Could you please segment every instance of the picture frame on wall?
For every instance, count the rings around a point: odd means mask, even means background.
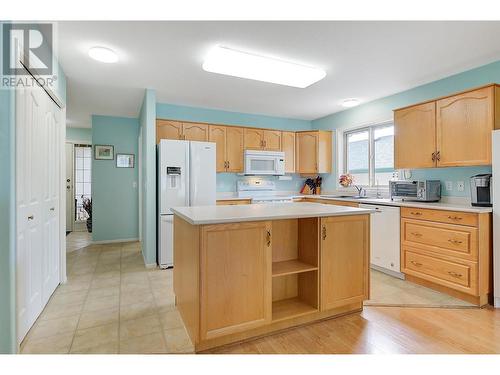
[[[116,161],[116,167],[119,168],[134,168],[135,160],[135,155],[133,154],[117,154]]]
[[[114,146],[112,145],[95,145],[94,148],[94,156],[95,160],[114,160]]]

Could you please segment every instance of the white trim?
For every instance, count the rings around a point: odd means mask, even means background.
[[[139,241],[143,242],[142,241],[143,234],[142,233],[142,222],[143,218],[142,205],[143,187],[142,180],[143,176],[142,175],[142,164],[143,162],[142,157],[142,153],[143,127],[141,126],[139,130],[138,143],[138,183],[138,225]]]
[[[59,141],[61,145],[60,150],[60,178],[61,182],[59,196],[60,202],[59,218],[60,224],[60,284],[63,284],[67,282],[66,241],[66,148],[65,150],[66,142],[66,107],[60,107],[61,121],[60,139]]]
[[[382,273],[401,279],[401,280],[405,280],[405,274],[403,274],[403,273],[391,270],[372,264],[370,264],[370,268],[371,268]]]
[[[143,261],[146,268],[155,268],[159,265],[155,262],[156,263],[147,263],[144,252],[142,250]]]
[[[80,144],[84,145],[93,146],[92,143],[87,140],[70,140],[66,139],[65,142],[67,143],[76,144]]]
[[[117,239],[113,240],[91,241],[91,244],[101,244],[116,243],[120,243],[135,242],[140,240],[136,237],[137,238],[133,238]]]

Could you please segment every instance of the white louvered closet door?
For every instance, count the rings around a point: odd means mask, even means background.
[[[41,87],[16,89],[16,208],[17,238],[16,251],[17,329],[18,342],[21,342],[42,311],[51,295],[59,283],[60,277],[60,252],[59,199],[61,180],[61,156],[60,148],[62,144],[61,133],[61,111]]]

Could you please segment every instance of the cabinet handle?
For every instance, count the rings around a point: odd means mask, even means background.
[[[436,159],[436,154],[434,151],[432,154],[432,161],[435,161]]]
[[[452,271],[449,271],[448,274],[456,278],[461,278],[462,276],[463,275]]]
[[[437,151],[436,156],[436,158],[439,162],[440,158],[440,151]]]
[[[264,147],[268,146],[267,145],[267,141],[265,139],[264,141]]]
[[[423,214],[420,212],[410,212],[411,215],[417,216],[421,216]]]
[[[34,215],[31,215],[26,218],[29,220],[34,220]]]
[[[416,266],[422,266],[422,263],[420,263],[415,261],[411,261],[409,262]]]
[[[224,163],[224,166],[227,170],[228,166],[228,162],[226,160]]]
[[[454,239],[449,239],[448,242],[458,245],[458,244],[462,244],[462,241]]]
[[[448,219],[453,220],[462,220],[462,217],[456,216],[448,216]]]
[[[322,228],[322,239],[325,240],[327,236],[327,233],[326,228],[324,225]]]
[[[230,166],[230,161],[227,161],[227,167],[229,170]]]
[[[420,237],[423,235],[421,233],[415,232],[411,232],[411,236],[412,235],[416,237]]]
[[[51,207],[50,210],[50,211],[54,211],[55,209],[55,207]]]
[[[268,229],[266,237],[267,242],[267,246],[270,247],[271,243],[271,233]]]

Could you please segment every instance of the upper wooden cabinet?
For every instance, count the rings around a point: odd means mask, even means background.
[[[495,117],[495,108],[500,108],[499,86],[493,84],[484,87],[456,94],[429,102],[400,109],[394,111],[395,137],[395,168],[419,168],[487,165],[491,164],[491,131],[500,127],[500,116]]]
[[[216,157],[216,172],[234,172],[236,173],[243,172],[243,141],[244,137],[242,128],[228,126],[210,125],[209,128],[209,134],[208,141],[216,143],[216,148],[217,152]]]
[[[491,86],[436,101],[437,153],[437,165],[442,167],[459,166],[484,165],[491,164],[491,133],[494,127],[495,86]]]
[[[244,149],[254,150],[258,150],[281,151],[281,131],[275,130],[266,130],[251,128],[244,128]]]
[[[332,132],[328,131],[302,131],[296,133],[296,172],[304,174],[331,173],[332,159]]]
[[[200,141],[208,141],[208,124],[188,123],[183,123],[183,140]]]
[[[156,123],[157,125],[156,134],[157,144],[162,139],[184,140],[201,141],[208,141],[208,125],[206,124],[192,123],[158,119]]]
[[[394,161],[396,169],[413,168],[427,168],[435,166],[436,137],[436,131],[435,102],[430,102],[396,111],[394,115]]]
[[[285,173],[295,173],[295,145],[296,139],[295,132],[287,132],[283,131],[281,134],[281,149],[285,154]]]
[[[157,124],[156,135],[156,139],[158,144],[161,139],[165,139],[182,140],[182,123],[177,121],[164,120],[158,119],[156,123]]]

